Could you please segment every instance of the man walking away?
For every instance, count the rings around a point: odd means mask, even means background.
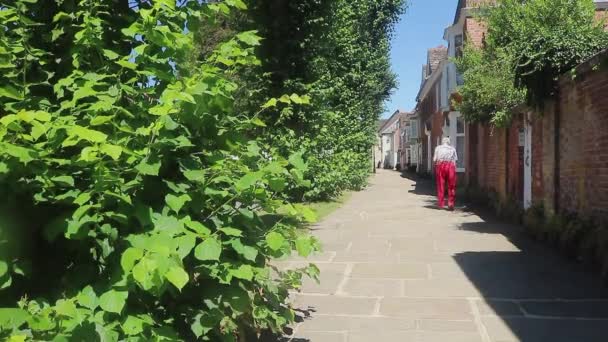
[[[437,186],[438,204],[440,208],[444,207],[445,181],[447,181],[448,185],[448,204],[449,210],[454,210],[455,203],[456,173],[456,163],[458,159],[456,150],[450,145],[450,138],[443,138],[442,145],[436,147],[434,154],[433,161],[435,165],[436,181]]]

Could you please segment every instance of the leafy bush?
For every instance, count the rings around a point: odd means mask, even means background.
[[[252,139],[252,131],[264,125],[258,115],[279,102],[273,98],[255,114],[234,111],[234,95],[239,87],[233,74],[242,68],[260,64],[253,51],[261,39],[254,31],[241,32],[220,44],[203,60],[192,62],[193,36],[199,25],[212,25],[221,15],[246,6],[239,0],[209,4],[192,1],[159,0],[129,8],[129,2],[94,0],[43,2],[17,0],[0,8],[0,148],[0,190],[8,200],[5,206],[17,219],[12,224],[8,217],[1,221],[0,302],[0,338],[9,340],[104,341],[250,340],[263,330],[278,332],[295,317],[287,303],[288,289],[299,287],[303,272],[278,272],[269,267],[270,258],[290,255],[294,249],[303,257],[318,249],[318,241],[298,231],[298,223],[315,219],[310,210],[286,201],[285,189],[305,186],[304,174],[309,169],[298,152],[284,159],[270,146]],[[280,104],[286,107],[299,105],[295,94]],[[311,266],[302,271],[315,277],[319,270]]]
[[[514,109],[526,101],[526,90],[515,86],[514,59],[509,50],[499,49],[492,51],[479,49],[467,44],[463,56],[455,60],[457,68],[463,75],[464,84],[458,89],[461,96],[461,101],[456,103],[456,107],[465,117],[468,122],[488,122],[497,127],[505,127],[510,124]]]
[[[592,0],[533,0],[529,1],[509,0],[502,0],[493,6],[487,6],[478,12],[479,19],[487,22],[488,32],[483,47],[467,46],[462,57],[455,60],[458,68],[463,74],[464,84],[460,89],[461,101],[455,104],[469,122],[488,122],[498,127],[504,127],[510,124],[513,112],[519,105],[542,106],[544,100],[555,94],[557,78],[594,54],[608,47],[608,35],[603,28],[603,23],[595,21],[595,5]]]
[[[308,93],[311,97],[311,105],[286,110],[282,108],[261,114],[269,126],[260,133],[286,156],[302,149],[310,167],[306,174],[312,183],[312,187],[295,189],[290,193],[298,200],[324,200],[338,197],[343,191],[360,189],[366,185],[371,169],[371,152],[377,135],[376,128],[377,120],[384,111],[384,102],[396,84],[395,75],[390,71],[389,50],[393,26],[404,9],[405,0],[389,0],[325,1],[311,0],[275,2],[270,6],[268,1],[253,1],[249,20],[242,24],[250,29],[259,30],[264,39],[260,48],[262,65],[247,78],[247,100],[242,103],[243,108],[257,107],[269,97],[278,97],[286,93]]]
[[[519,0],[501,0],[496,7],[490,7],[487,13],[488,32],[486,42],[490,51],[500,48],[507,50],[514,59],[515,86],[527,88],[528,103],[532,105],[541,105],[543,100],[553,95],[555,91],[558,77],[596,53],[608,47],[608,35],[603,28],[603,23],[595,21],[595,5],[593,0],[532,0],[523,2]]]

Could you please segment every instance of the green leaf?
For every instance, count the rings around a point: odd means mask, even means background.
[[[194,182],[203,183],[205,179],[205,171],[201,170],[187,170],[183,172],[184,176],[189,180]]]
[[[189,279],[188,273],[186,273],[184,269],[180,267],[172,267],[165,275],[166,278],[181,291],[182,288],[188,283]]]
[[[255,184],[261,179],[262,175],[261,173],[257,172],[252,172],[245,175],[240,179],[236,182],[235,186],[238,191],[242,191],[247,189],[251,187]]]
[[[207,237],[211,234],[211,230],[201,223],[196,221],[192,221],[192,220],[188,218],[188,220],[185,220],[184,223],[187,227],[191,229],[203,237]]]
[[[198,260],[205,261],[218,261],[220,257],[222,250],[222,246],[215,236],[211,236],[198,245],[195,249],[195,256]]]
[[[250,281],[252,280],[254,275],[253,272],[253,268],[249,265],[242,265],[237,269],[233,269],[229,272],[233,277],[241,279]]]
[[[265,238],[268,245],[273,251],[276,251],[280,249],[283,245],[285,241],[285,238],[280,234],[276,232],[270,232]]]
[[[257,117],[255,117],[251,119],[251,123],[257,126],[262,127],[266,127],[266,125],[262,120]]]
[[[121,258],[121,263],[122,269],[126,272],[130,272],[136,263],[142,258],[144,254],[142,250],[138,248],[132,247],[126,250],[123,254]]]
[[[141,319],[135,316],[129,315],[126,319],[122,324],[122,329],[125,334],[131,336],[141,334],[144,330],[144,321]]]
[[[119,58],[121,56],[112,50],[104,49],[103,52],[104,56],[110,60],[114,60]]]
[[[116,145],[108,144],[103,144],[100,149],[101,152],[109,156],[114,160],[118,160],[120,157],[122,153],[122,147]]]
[[[144,175],[157,176],[158,176],[160,169],[161,165],[161,161],[151,164],[147,163],[144,159],[142,162],[135,167],[138,172]]]
[[[313,248],[310,237],[304,236],[302,236],[297,238],[295,243],[298,254],[303,257],[307,257],[312,253],[313,249]]]
[[[52,181],[59,184],[68,185],[72,187],[74,187],[74,181],[73,177],[69,176],[59,176],[51,178]]]
[[[77,316],[78,314],[77,309],[75,303],[71,300],[65,300],[61,299],[63,300],[58,300],[55,306],[55,310],[57,314],[57,315],[67,317],[73,318]]]
[[[258,254],[258,250],[256,248],[249,246],[243,245],[242,241],[238,239],[231,240],[231,244],[235,251],[241,255],[246,259],[250,261],[255,262]]]
[[[22,309],[16,308],[0,308],[0,330],[4,330],[4,329],[8,330],[17,329],[26,322],[30,315],[27,311]]]
[[[176,240],[178,248],[177,247],[177,252],[180,257],[180,259],[183,259],[188,256],[196,244],[196,238],[193,234],[189,233],[185,235],[178,237]]]
[[[289,159],[290,164],[294,166],[297,170],[303,171],[307,171],[307,166],[303,159],[301,151],[300,153],[296,153],[290,156]]]
[[[172,194],[169,194],[165,196],[165,200],[168,206],[169,206],[177,215],[186,203],[191,201],[192,199],[189,195],[185,194],[180,196],[179,197]]]
[[[235,7],[241,10],[245,10],[247,9],[247,5],[241,0],[226,0],[226,2],[227,4]]]
[[[107,312],[120,314],[125,306],[126,301],[128,297],[128,291],[122,291],[110,290],[102,295],[100,298],[99,304],[102,309]]]
[[[83,193],[79,195],[74,199],[73,203],[78,205],[81,206],[87,203],[91,198],[91,194],[89,193]]]
[[[1,278],[8,273],[8,264],[4,261],[0,260],[0,278]]]
[[[27,335],[23,334],[19,334],[15,335],[11,335],[8,339],[7,342],[25,342],[27,338]]]
[[[257,33],[256,31],[246,31],[237,35],[237,39],[246,44],[250,46],[256,46],[260,45],[261,38]]]
[[[98,303],[98,299],[96,294],[91,286],[86,286],[79,294],[77,297],[77,300],[80,305],[90,309],[93,310],[97,308],[99,304]]]
[[[23,97],[21,92],[16,88],[10,85],[5,85],[1,87],[0,88],[0,97],[5,97],[10,98],[16,100],[23,100]]]
[[[80,126],[71,126],[67,129],[67,133],[71,137],[65,140],[62,146],[69,146],[73,144],[71,140],[85,140],[94,143],[101,143],[106,141],[108,136],[101,132]]]
[[[26,164],[34,160],[38,157],[38,154],[33,150],[11,144],[6,142],[4,143],[0,143],[0,149],[9,155],[18,159],[22,163]]]
[[[266,108],[275,107],[277,105],[278,101],[276,98],[272,98],[266,102],[262,107],[262,108]]]
[[[220,231],[229,236],[237,237],[241,237],[242,235],[242,230],[234,228],[228,227],[223,227],[218,229],[218,231]]]
[[[100,115],[95,117],[90,121],[90,123],[93,127],[94,126],[102,125],[103,124],[110,121],[115,117],[112,115],[104,116]]]
[[[123,67],[128,69],[135,70],[137,69],[137,64],[134,63],[127,60],[122,59],[122,60],[115,61],[115,63]]]
[[[268,181],[270,189],[277,192],[281,192],[285,189],[287,184],[284,178],[272,178]]]
[[[154,274],[158,267],[157,263],[153,260],[146,258],[142,258],[138,264],[133,267],[132,271],[133,277],[144,290],[149,290],[154,287],[155,283]]]

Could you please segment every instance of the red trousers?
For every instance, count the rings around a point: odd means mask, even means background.
[[[441,162],[436,164],[435,170],[436,174],[436,179],[438,202],[439,207],[444,207],[445,185],[446,180],[448,184],[448,207],[453,208],[455,204],[456,186],[456,168],[454,163],[448,162]]]

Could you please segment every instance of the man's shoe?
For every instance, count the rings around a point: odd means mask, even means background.
[[[454,211],[454,206],[449,206],[448,210],[450,211]]]

